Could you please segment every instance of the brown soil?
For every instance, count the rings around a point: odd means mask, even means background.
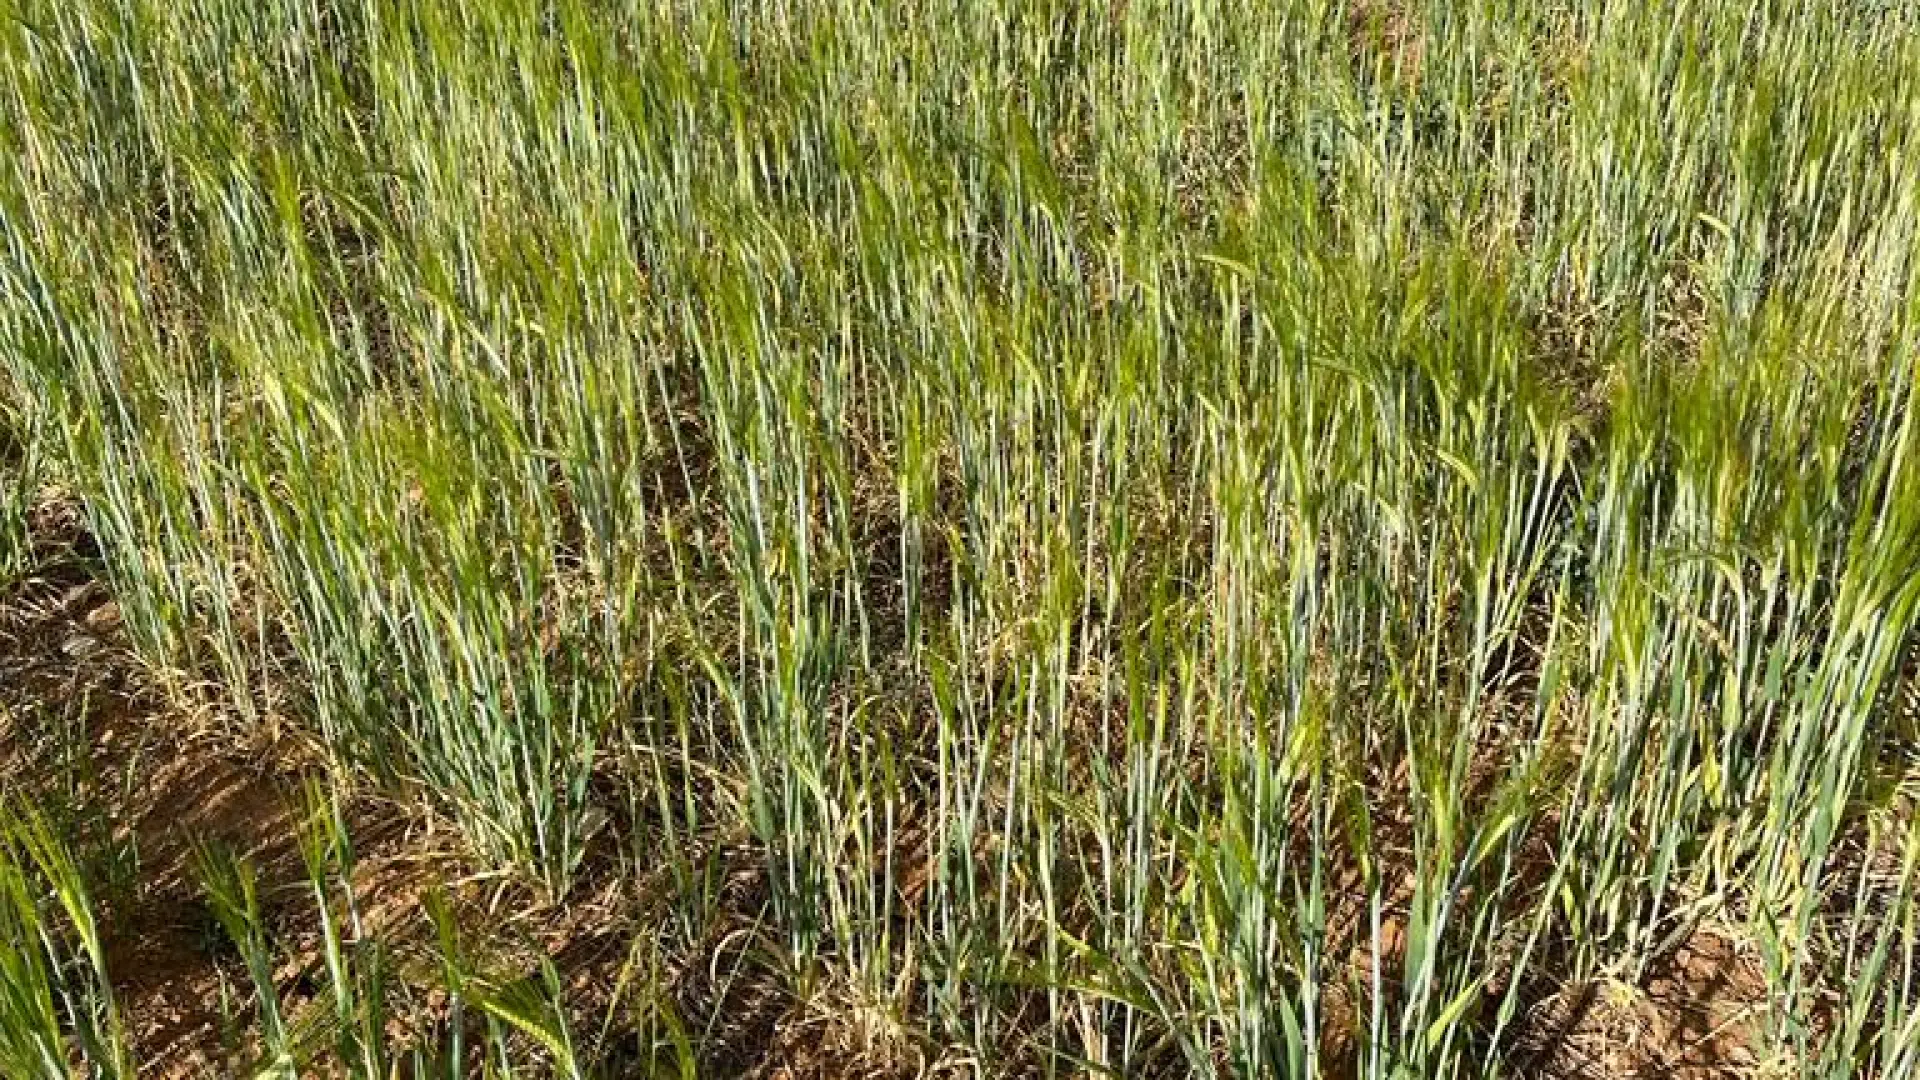
[[[1689,1080],[1782,1075],[1759,1052],[1769,1017],[1766,981],[1753,952],[1725,930],[1699,928],[1653,964],[1637,984],[1600,979],[1566,986],[1533,1007],[1522,1025],[1525,1073],[1545,1079],[1674,1077]]]

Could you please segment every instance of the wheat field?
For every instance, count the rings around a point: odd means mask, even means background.
[[[0,1074],[11,1080],[249,1077],[1259,1078],[1920,1077],[1920,6],[1891,0],[0,0]]]

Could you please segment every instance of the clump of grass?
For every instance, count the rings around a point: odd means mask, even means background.
[[[30,554],[29,515],[37,485],[35,453],[38,443],[16,428],[13,419],[4,411],[0,411],[0,586],[10,583],[27,568]]]
[[[87,881],[65,843],[34,810],[9,803],[0,809],[0,1060],[9,1075],[57,1080],[71,1076],[77,1063],[88,1075],[114,1079],[135,1075],[123,1018],[109,977],[103,932]]]

